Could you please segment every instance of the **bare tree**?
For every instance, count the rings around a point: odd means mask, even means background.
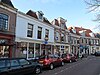
[[[85,0],[85,1],[88,6],[89,12],[96,12],[97,15],[95,20],[92,20],[98,22],[99,24],[98,26],[93,29],[95,29],[99,28],[100,29],[100,0]]]
[[[100,0],[85,0],[85,2],[90,6],[88,7],[90,10],[90,12],[93,11],[97,10],[100,6]],[[99,11],[100,11],[100,10],[99,9]]]

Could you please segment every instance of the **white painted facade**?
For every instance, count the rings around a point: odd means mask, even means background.
[[[40,47],[38,52],[40,52],[37,54],[41,55],[42,54],[42,50],[41,49],[43,44],[45,44],[45,30],[48,29],[49,30],[49,34],[48,43],[45,45],[49,45],[51,49],[52,52],[52,47],[54,44],[54,29],[52,25],[46,23],[34,18],[34,17],[29,16],[21,12],[19,12],[17,13],[16,28],[16,37],[15,41],[18,43],[24,42],[28,44],[25,45],[27,45],[26,52],[26,58],[29,59],[29,54],[30,56],[29,51],[30,46],[29,45],[30,43],[34,44],[33,51],[33,54],[32,52],[31,50],[30,54],[31,52],[31,57],[34,58],[36,55],[36,44],[37,44],[41,45],[38,47]],[[31,39],[31,37],[27,37],[28,23],[32,24],[33,26],[33,35]],[[38,32],[38,26],[41,27],[42,27],[42,34],[41,39],[39,39],[37,38]],[[16,55],[18,56],[18,51]],[[32,53],[33,55],[33,57],[32,57]]]
[[[48,29],[49,31],[49,38],[48,42],[49,42],[53,43],[54,41],[54,28],[51,26],[47,25],[47,24],[40,21],[34,18],[27,16],[22,13],[17,13],[17,17],[16,30],[16,39],[18,38],[22,38],[34,40],[44,41],[45,35],[45,29]],[[27,36],[27,29],[28,23],[33,24],[33,37],[32,38],[28,37]],[[37,39],[37,36],[38,32],[37,34],[38,26],[42,27],[42,39]],[[16,40],[16,41],[17,41],[18,40]]]

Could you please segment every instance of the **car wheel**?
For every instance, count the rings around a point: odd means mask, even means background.
[[[37,74],[41,73],[41,68],[40,67],[36,67],[35,70],[35,74]]]
[[[53,64],[50,64],[50,68],[51,70],[55,67],[54,66]]]
[[[62,67],[64,64],[64,62],[61,62]]]

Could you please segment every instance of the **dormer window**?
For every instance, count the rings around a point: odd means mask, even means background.
[[[39,20],[43,21],[43,15],[44,15],[42,11],[38,11],[37,14]]]
[[[43,15],[41,14],[39,14],[39,19],[42,20]]]
[[[66,24],[64,23],[62,23],[61,26],[62,29],[64,29]]]
[[[76,30],[74,29],[72,29],[73,33],[76,33]]]

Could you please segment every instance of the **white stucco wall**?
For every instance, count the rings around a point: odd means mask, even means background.
[[[43,41],[45,37],[45,29],[48,29],[49,31],[49,38],[48,42],[54,42],[54,28],[53,27],[48,25],[45,23],[41,22],[34,18],[27,16],[26,15],[21,13],[17,13],[17,17],[16,28],[16,37],[24,38],[36,40],[40,40],[38,39],[37,38],[37,32],[38,26],[42,27],[42,39],[39,39]],[[28,23],[35,25],[33,27],[33,37],[31,37],[33,38],[27,37],[27,29]]]

